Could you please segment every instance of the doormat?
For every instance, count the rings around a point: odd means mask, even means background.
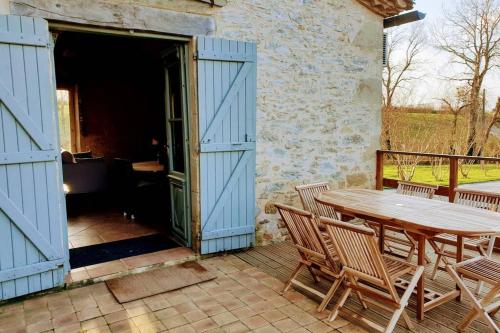
[[[180,246],[164,234],[154,234],[135,238],[99,244],[71,249],[69,250],[70,256],[70,264],[72,269],[101,263],[139,255],[168,249]]]
[[[106,281],[106,285],[113,294],[119,303],[124,303],[166,292],[178,289],[214,279],[216,277],[197,262],[192,261],[164,268],[114,279]]]

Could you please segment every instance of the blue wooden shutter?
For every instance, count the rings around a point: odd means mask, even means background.
[[[13,16],[0,16],[0,301],[30,293],[59,286],[64,283],[64,266],[67,262],[66,221],[64,211],[58,145],[55,97],[48,26],[46,21],[37,18]]]
[[[198,76],[200,159],[201,253],[204,254],[249,247],[254,244],[255,232],[255,133],[256,111],[256,44],[252,43],[226,40],[216,38],[200,37],[197,44]]]

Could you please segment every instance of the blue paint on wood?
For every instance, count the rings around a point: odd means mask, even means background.
[[[57,118],[55,103],[55,88],[50,58],[51,51],[47,43],[49,36],[47,22],[38,18],[11,16],[0,16],[0,276],[0,300],[6,299],[58,286],[64,283],[64,266],[68,263],[66,233],[66,221],[63,207],[61,167],[57,151],[53,148],[58,147]]]
[[[255,164],[256,62],[256,43],[234,41],[204,37],[198,37],[198,90],[200,153],[200,188],[201,250],[202,254],[245,248],[253,245],[255,229]]]

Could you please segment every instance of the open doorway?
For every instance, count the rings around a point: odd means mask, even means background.
[[[142,38],[65,31],[58,32],[54,53],[56,73],[59,128],[68,219],[68,238],[72,268],[90,265],[178,246],[190,246],[190,235],[187,209],[189,201],[185,191],[188,182],[187,151],[185,48],[181,42],[161,39]]]

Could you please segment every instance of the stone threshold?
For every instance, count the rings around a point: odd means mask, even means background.
[[[116,278],[148,271],[199,259],[199,255],[195,253],[192,249],[183,247],[176,248],[130,257],[94,265],[79,268],[71,270],[65,279],[65,289],[71,289]]]

